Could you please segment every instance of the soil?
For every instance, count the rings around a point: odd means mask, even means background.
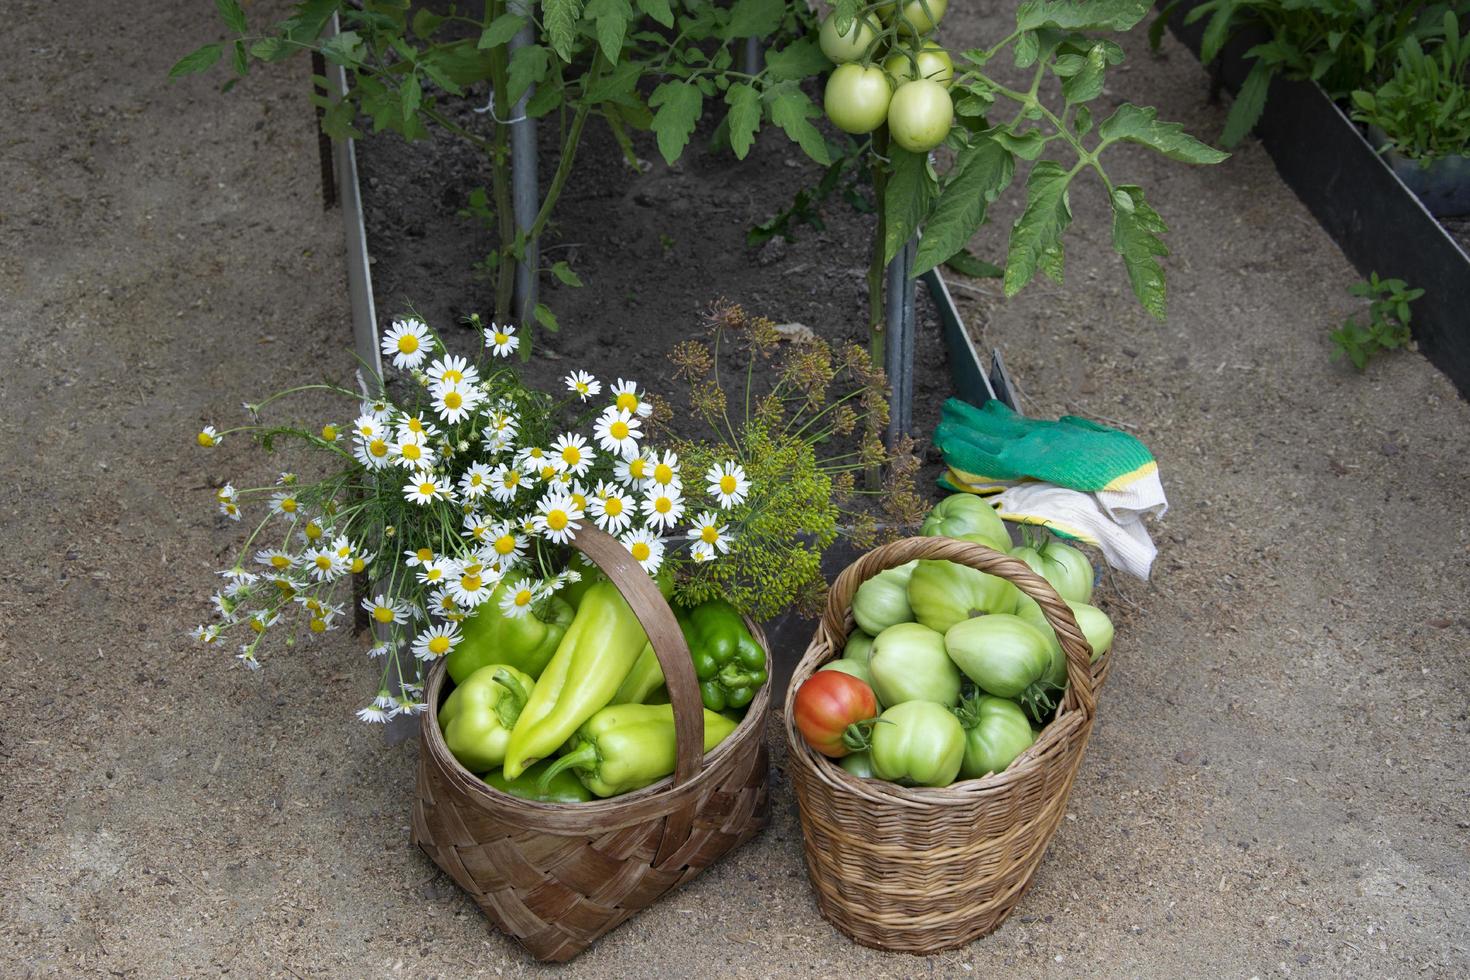
[[[224,480],[266,482],[293,457],[265,459],[237,437],[209,456],[191,445],[200,423],[233,424],[240,403],[320,375],[344,378],[352,368],[339,213],[321,211],[305,65],[277,65],[221,97],[214,78],[167,83],[170,62],[221,29],[210,4],[169,9],[84,2],[18,4],[0,77],[0,182],[0,328],[11,353],[0,373],[0,510],[11,533],[0,561],[0,711],[0,972],[7,976],[499,976],[538,973],[407,840],[415,744],[390,745],[351,715],[373,683],[360,640],[344,633],[277,653],[255,674],[185,639],[241,529],[212,517],[211,490]],[[965,282],[964,311],[980,342],[1003,347],[1031,413],[1086,412],[1131,425],[1158,454],[1174,509],[1156,529],[1162,550],[1152,583],[1114,582],[1117,658],[1067,816],[1017,914],[991,938],[923,961],[850,945],[815,913],[780,743],[773,739],[773,825],[757,840],[609,937],[559,976],[966,976],[1463,976],[1470,972],[1469,751],[1470,405],[1416,352],[1386,356],[1361,375],[1331,358],[1326,332],[1353,308],[1354,271],[1277,177],[1261,147],[1250,144],[1208,172],[1120,153],[1117,173],[1142,184],[1170,223],[1172,315],[1162,326],[1139,312],[1111,255],[1101,193],[1079,187],[1067,286],[1043,284],[1004,304],[990,282]],[[1145,102],[1207,137],[1222,124],[1197,62],[1169,38],[1157,59],[1136,38],[1102,102]],[[760,309],[779,262],[735,286],[690,263],[680,273]],[[994,37],[998,19],[955,8],[944,28],[952,48]],[[834,306],[832,324],[784,299],[769,308],[826,333],[852,314]],[[973,244],[982,256],[1000,249],[1005,214]],[[251,19],[284,16],[284,0],[251,3]],[[631,276],[646,303],[675,287]],[[596,328],[569,314],[565,342]],[[677,315],[693,318],[706,297],[690,297]],[[585,275],[608,275],[589,251]],[[444,232],[424,214],[425,241]],[[307,418],[332,406],[306,399]]]

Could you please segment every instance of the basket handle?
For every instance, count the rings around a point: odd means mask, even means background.
[[[948,560],[1006,579],[1038,604],[1061,645],[1066,657],[1069,682],[1068,696],[1075,696],[1080,707],[1090,716],[1096,710],[1091,669],[1091,649],[1067,604],[1049,583],[1019,559],[984,545],[946,537],[932,536],[900,539],[867,552],[840,574],[830,590],[821,625],[831,640],[833,649],[839,649],[847,634],[847,616],[858,587],[868,579],[885,570],[903,565],[915,559]]]
[[[674,718],[677,751],[673,785],[678,786],[697,775],[703,767],[704,724],[703,705],[690,652],[681,629],[669,605],[653,580],[620,541],[588,522],[572,537],[571,544],[603,571],[628,603],[644,630],[664,674]]]

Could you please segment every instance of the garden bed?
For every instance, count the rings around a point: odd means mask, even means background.
[[[1413,333],[1423,353],[1455,383],[1463,395],[1470,395],[1470,331],[1464,311],[1470,306],[1470,221],[1436,220],[1379,156],[1358,127],[1315,83],[1274,78],[1256,131],[1284,179],[1365,277],[1370,273],[1399,278],[1426,291],[1413,307]],[[1261,39],[1246,33],[1225,46],[1214,67],[1218,79],[1235,91],[1251,67],[1243,54]],[[1169,28],[1197,55],[1206,21],[1185,25],[1183,17],[1203,0],[1183,0],[1170,19]]]

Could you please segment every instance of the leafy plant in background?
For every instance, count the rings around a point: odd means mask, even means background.
[[[963,253],[968,241],[986,221],[990,205],[1011,186],[1019,165],[1032,164],[1025,182],[1026,207],[1011,229],[1003,277],[1004,294],[1014,296],[1040,272],[1060,283],[1064,272],[1063,237],[1072,220],[1068,190],[1085,170],[1100,179],[1113,209],[1113,248],[1122,256],[1134,294],[1151,315],[1164,318],[1167,286],[1158,258],[1169,253],[1160,236],[1168,229],[1139,186],[1117,182],[1101,163],[1107,149],[1122,142],[1137,143],[1182,163],[1214,164],[1228,156],[1185,134],[1179,125],[1158,121],[1155,109],[1125,103],[1098,123],[1088,105],[1102,94],[1107,70],[1124,60],[1119,44],[1094,33],[1128,31],[1148,13],[1148,0],[1027,0],[1016,8],[1016,28],[992,46],[964,51],[960,67],[927,36],[945,12],[946,0],[909,0],[903,5],[839,0],[821,28],[823,50],[839,63],[828,80],[823,106],[835,125],[858,138],[858,156],[869,165],[879,219],[868,273],[870,348],[875,360],[881,360],[884,341],[883,272],[918,230],[924,230],[910,273],[916,276]],[[1031,72],[1025,88],[1010,88],[988,71],[1007,48],[1017,68]],[[942,146],[953,154],[951,165],[941,173],[928,152]],[[1060,81],[1058,99],[1042,95],[1043,83],[1050,77]]]
[[[1388,140],[1380,150],[1392,149],[1427,166],[1435,159],[1470,152],[1470,87],[1467,83],[1467,69],[1470,65],[1470,40],[1461,35],[1458,20],[1452,12],[1443,14],[1442,37],[1426,51],[1415,38],[1409,38],[1399,50],[1393,77],[1372,91],[1354,90],[1352,118],[1382,131]]]
[[[436,127],[462,138],[486,156],[491,189],[467,203],[467,211],[497,227],[497,249],[481,266],[494,280],[495,323],[510,322],[514,263],[545,229],[570,176],[587,122],[595,118],[607,125],[630,162],[636,162],[630,131],[652,131],[661,155],[671,164],[681,156],[705,113],[723,113],[722,133],[735,156],[745,158],[762,124],[776,125],[821,165],[832,163],[826,142],[810,121],[821,112],[801,90],[800,81],[828,64],[814,42],[803,38],[767,53],[763,69],[751,75],[734,69],[733,47],[748,37],[801,33],[808,16],[803,5],[776,0],[738,0],[728,5],[696,0],[548,0],[534,5],[517,0],[488,0],[473,17],[452,6],[446,15],[399,0],[302,0],[287,20],[253,30],[239,0],[214,0],[233,38],[203,45],[173,65],[173,77],[206,71],[227,55],[237,79],[258,62],[277,62],[311,50],[346,70],[348,91],[340,103],[321,97],[324,131],[336,138],[356,136],[363,122],[374,132],[390,130],[410,140],[425,138]],[[555,119],[560,142],[555,171],[531,226],[517,233],[512,212],[509,166],[509,129],[515,104],[535,86],[525,115]],[[491,87],[490,113],[482,128],[460,125],[452,107],[472,101],[472,90],[484,82]],[[558,329],[555,315],[539,304],[530,316],[545,329]],[[573,271],[561,263],[547,270],[569,285],[579,284]],[[534,29],[533,43],[512,49],[511,39],[527,25]],[[524,324],[522,354],[529,355],[529,323]],[[333,16],[340,18],[342,33],[328,33]]]
[[[1424,294],[1423,288],[1409,288],[1402,279],[1381,279],[1375,271],[1369,280],[1352,285],[1349,289],[1350,294],[1370,300],[1367,323],[1362,323],[1350,316],[1342,326],[1329,335],[1337,348],[1333,356],[1346,355],[1359,371],[1364,370],[1370,358],[1380,352],[1404,347],[1410,340],[1411,303]]]
[[[1385,3],[1378,0],[1207,0],[1188,11],[1184,23],[1191,24],[1208,17],[1202,40],[1200,58],[1205,65],[1214,61],[1229,41],[1246,31],[1257,30],[1268,36],[1244,54],[1253,63],[1230,109],[1220,142],[1233,148],[1254,127],[1264,109],[1271,80],[1277,76],[1315,81],[1334,100],[1347,99],[1354,90],[1378,85],[1386,79],[1402,48],[1410,39],[1422,44],[1443,36],[1443,16],[1447,11],[1470,12],[1470,4],[1462,0],[1452,3],[1405,0]],[[1181,1],[1175,0],[1164,7],[1149,34],[1156,48],[1166,22]]]

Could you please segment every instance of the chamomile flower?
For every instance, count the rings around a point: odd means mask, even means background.
[[[471,385],[448,381],[437,383],[431,390],[432,403],[439,417],[449,424],[455,424],[470,416],[483,398],[480,389]]]
[[[436,460],[436,453],[427,436],[420,432],[404,431],[399,433],[399,441],[392,445],[393,455],[399,464],[411,469],[421,469],[432,466]]]
[[[688,529],[687,536],[691,541],[704,546],[712,555],[716,552],[723,554],[728,552],[731,540],[728,524],[721,524],[719,516],[714,511],[705,511],[697,516],[694,527]]]
[[[485,346],[491,349],[494,356],[501,357],[507,357],[518,349],[520,341],[516,334],[516,328],[508,325],[502,326],[492,322],[490,326],[484,329],[484,336]]]
[[[370,598],[364,598],[361,603],[362,608],[368,612],[376,624],[386,625],[393,624],[403,625],[409,621],[410,611],[408,604],[400,599],[380,593]]]
[[[499,410],[488,413],[485,427],[482,433],[483,444],[489,452],[496,453],[511,448],[518,429],[518,423],[514,416]]]
[[[557,544],[566,544],[582,526],[577,522],[583,518],[583,512],[569,495],[560,493],[548,493],[537,505],[535,524],[538,533]]]
[[[401,438],[406,434],[412,434],[422,437],[426,440],[439,436],[439,429],[430,421],[425,420],[421,414],[412,414],[404,413],[396,424],[397,434]]]
[[[459,622],[465,618],[465,614],[455,600],[450,589],[447,585],[434,590],[430,595],[427,601],[427,607],[431,615],[453,622]]]
[[[330,546],[313,548],[304,554],[302,564],[313,579],[319,582],[332,582],[347,572],[349,565],[348,559]]]
[[[589,504],[589,496],[586,486],[580,481],[573,480],[566,474],[560,474],[564,479],[560,479],[556,482],[565,486],[564,492],[571,498],[579,510],[586,511]]]
[[[750,483],[742,466],[731,461],[718,465],[712,466],[706,475],[708,491],[725,510],[743,503],[749,493]]]
[[[619,534],[628,527],[637,511],[637,502],[621,488],[613,483],[604,481],[599,483],[588,504],[588,511],[599,528],[611,534]]]
[[[384,356],[391,356],[393,365],[400,369],[413,369],[420,366],[433,348],[433,342],[426,324],[415,318],[393,321],[390,328],[384,335],[381,342],[381,350]]]
[[[315,519],[311,519],[298,531],[298,535],[303,542],[308,545],[313,545],[323,536],[324,531],[320,523]]]
[[[478,543],[482,543],[486,541],[492,527],[491,520],[482,514],[473,512],[465,515],[462,523],[464,536],[468,537]]]
[[[341,432],[338,426],[332,423],[324,424],[319,433],[320,438],[325,442],[330,443],[335,443],[341,437]]]
[[[630,456],[616,463],[614,475],[619,482],[632,489],[640,489],[651,472],[652,467],[648,453]]]
[[[545,465],[549,463],[555,465],[556,461],[553,454],[541,447],[533,446],[525,446],[518,450],[513,458],[513,464],[522,467],[527,471],[533,473],[538,471]]]
[[[255,556],[255,561],[276,571],[281,572],[288,570],[296,563],[292,555],[282,550],[273,549],[258,551]]]
[[[567,569],[558,573],[543,583],[545,594],[549,596],[566,587],[581,581],[583,575],[574,569]]]
[[[262,634],[279,620],[279,613],[274,610],[261,609],[253,613],[247,621],[250,629],[257,634]]]
[[[411,568],[422,566],[435,561],[435,554],[431,548],[427,547],[419,547],[421,548],[407,550],[403,554],[406,566]]]
[[[650,464],[646,489],[660,488],[678,491],[682,489],[682,483],[677,455],[671,451],[665,451],[662,456],[652,455],[649,459]]]
[[[430,661],[446,656],[460,641],[460,632],[457,624],[448,623],[432,625],[418,634],[412,648],[414,654],[419,660]]]
[[[247,586],[258,581],[259,576],[240,567],[236,566],[230,569],[220,571],[216,574],[228,581],[230,587],[243,592],[242,586]]]
[[[569,390],[578,395],[581,401],[585,402],[591,397],[600,393],[602,389],[601,383],[591,374],[584,370],[571,372],[564,380],[566,386]]]
[[[492,469],[483,463],[474,463],[464,471],[459,482],[459,490],[462,498],[470,502],[477,501],[491,490]]]
[[[691,545],[690,550],[691,557],[695,563],[706,563],[714,560],[716,556],[714,548],[705,542],[701,541],[696,541]]]
[[[480,378],[477,370],[466,358],[453,355],[447,355],[441,359],[437,359],[432,362],[426,373],[431,383],[437,385],[441,383],[453,383],[471,387],[478,385]]]
[[[269,505],[271,513],[288,517],[296,515],[299,511],[301,506],[297,496],[294,492],[285,491],[275,493],[271,498]]]
[[[595,424],[594,435],[603,450],[616,456],[625,457],[636,455],[638,451],[638,440],[641,435],[641,422],[627,411],[613,407],[604,411]]]
[[[535,603],[541,598],[541,590],[532,579],[523,579],[514,583],[505,591],[500,601],[500,608],[503,614],[512,617],[519,617],[527,614]]]
[[[551,455],[561,463],[561,468],[577,476],[582,476],[592,465],[597,453],[589,447],[585,437],[576,433],[567,433],[558,437],[551,447]]]
[[[664,544],[655,530],[646,527],[633,530],[623,535],[619,539],[650,576],[656,574],[662,562],[664,553]]]
[[[205,425],[195,438],[198,445],[204,448],[212,448],[218,446],[223,438],[214,425]]]
[[[419,583],[433,587],[446,581],[448,576],[448,570],[445,563],[437,560],[424,563],[418,569],[415,576]]]
[[[353,422],[354,436],[361,440],[369,440],[387,436],[387,426],[382,417],[376,414],[363,413]]]
[[[489,546],[503,568],[510,568],[519,561],[527,546],[527,538],[518,532],[516,526],[507,521],[502,521],[492,527],[487,536]]]
[[[366,723],[386,723],[390,718],[390,712],[380,707],[374,702],[359,709],[356,713],[359,720]]]
[[[449,571],[448,590],[458,608],[472,609],[488,599],[498,581],[479,559],[473,557],[465,561],[457,562]]]
[[[650,488],[640,505],[640,509],[645,516],[647,525],[659,530],[666,530],[672,528],[682,516],[685,508],[680,490],[676,487],[661,487],[656,485]]]
[[[615,396],[615,408],[635,414],[641,418],[645,418],[652,414],[653,406],[639,390],[635,381],[620,379],[611,387],[611,394]]]
[[[449,499],[449,487],[447,482],[430,471],[422,470],[415,474],[411,480],[403,486],[404,497],[411,502],[426,506],[436,500]]]
[[[523,470],[516,466],[502,464],[491,473],[490,493],[497,502],[504,503],[511,502],[525,482],[525,475]]]
[[[261,670],[261,666],[255,656],[253,644],[242,644],[239,649],[239,652],[235,654],[235,659],[239,660],[244,666],[253,671]]]
[[[354,451],[354,456],[366,468],[372,470],[380,469],[388,465],[392,458],[393,445],[389,440],[386,434],[380,433],[365,439],[360,437],[355,440]]]
[[[192,632],[191,635],[193,639],[206,645],[212,644],[218,641],[221,632],[221,628],[219,624],[198,625]]]
[[[239,520],[240,514],[238,504],[238,491],[232,485],[227,483],[215,495],[221,513],[235,520]]]

